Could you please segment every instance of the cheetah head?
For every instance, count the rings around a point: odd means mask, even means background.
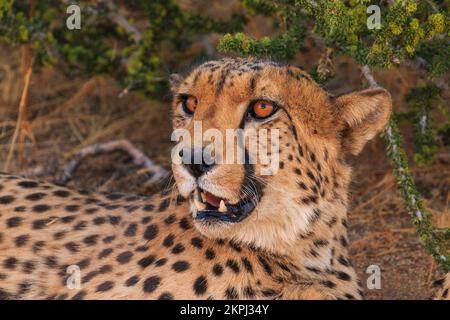
[[[173,95],[173,126],[176,132],[185,132],[190,136],[182,135],[172,153],[172,159],[178,157],[179,161],[172,161],[173,172],[179,192],[190,200],[190,207],[197,229],[207,237],[226,237],[274,250],[280,243],[294,242],[300,233],[308,232],[308,227],[320,212],[338,203],[345,207],[350,170],[345,161],[346,156],[359,154],[365,143],[382,130],[388,120],[391,110],[391,97],[384,89],[371,89],[336,97],[330,96],[312,80],[310,76],[299,68],[268,61],[259,61],[251,59],[223,59],[202,64],[185,77],[173,74],[171,81]],[[257,149],[249,147],[251,134],[258,133],[263,129],[266,133],[264,139],[257,136]],[[231,145],[241,149],[244,161],[238,162],[238,151],[233,151],[235,157],[224,159]],[[210,131],[210,135],[196,136],[200,126],[203,133]],[[265,162],[258,154],[265,154]],[[215,144],[222,137],[222,144]]]

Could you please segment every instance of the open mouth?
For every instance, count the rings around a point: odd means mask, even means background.
[[[235,204],[230,204],[228,200],[216,196],[199,188],[197,188],[192,195],[194,203],[198,211],[195,219],[200,221],[209,220],[216,220],[235,223],[240,222],[244,219],[249,216],[256,206],[255,202],[249,199],[245,199]]]

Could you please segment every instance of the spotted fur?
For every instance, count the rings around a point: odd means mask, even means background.
[[[0,174],[0,298],[15,299],[348,299],[362,299],[363,291],[348,256],[347,219],[348,192],[351,170],[345,159],[349,155],[357,155],[366,142],[383,129],[391,111],[390,95],[382,89],[367,90],[333,98],[315,84],[309,75],[297,67],[250,59],[225,59],[204,63],[185,77],[175,76],[171,78],[175,98],[173,105],[173,127],[192,130],[193,119],[201,121],[204,129],[213,128],[223,132],[227,129],[265,128],[280,131],[280,161],[278,170],[272,175],[258,175],[262,165],[254,164],[217,165],[196,181],[183,165],[172,164],[177,187],[170,193],[165,192],[148,197],[82,192],[6,174]],[[198,221],[192,201],[193,190],[200,178],[209,191],[232,202],[247,196],[253,196],[258,205],[248,218],[238,223]],[[253,121],[245,116],[250,101],[261,98],[276,101],[282,108],[267,121]],[[191,94],[199,100],[193,117],[186,116],[176,99],[181,94]],[[81,288],[72,290],[66,285],[74,279],[68,268],[77,265],[81,272]],[[264,147],[269,149],[270,141]]]

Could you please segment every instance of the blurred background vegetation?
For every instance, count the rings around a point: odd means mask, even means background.
[[[382,139],[370,143],[356,166],[350,222],[351,253],[362,278],[367,265],[378,264],[382,267],[384,289],[367,293],[370,298],[425,298],[431,290],[427,285],[437,271],[437,265],[448,269],[450,262],[441,260],[448,252],[450,217],[448,208],[450,200],[450,91],[449,0],[401,1],[336,0],[322,1],[294,0],[134,0],[128,1],[0,0],[0,169],[54,181],[71,157],[82,148],[95,143],[125,138],[132,142],[159,164],[167,168],[170,160],[170,118],[167,79],[171,72],[187,72],[192,65],[228,55],[254,56],[277,59],[304,66],[325,89],[337,94],[363,88],[369,83],[361,73],[361,67],[366,66],[380,85],[388,89],[393,96],[395,113],[387,139],[388,153]],[[152,192],[155,188],[146,184],[148,172],[134,166],[125,155],[119,153],[92,158],[81,164],[72,185],[102,191]],[[66,10],[73,3],[81,8],[81,30],[68,30],[66,20],[70,15]],[[378,5],[381,10],[381,29],[367,29],[368,5]],[[435,259],[431,258],[420,244],[413,224],[417,225],[422,242]],[[419,221],[414,214],[417,210],[424,211],[426,218]],[[396,180],[400,182],[400,192],[396,191]],[[158,187],[167,187],[168,181]]]

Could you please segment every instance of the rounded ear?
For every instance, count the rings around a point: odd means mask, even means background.
[[[169,81],[171,92],[174,93],[177,91],[180,85],[183,80],[183,77],[179,74],[171,74],[169,77]]]
[[[381,88],[373,88],[340,96],[335,99],[336,109],[336,115],[339,127],[341,131],[341,135],[343,151],[355,155],[360,153],[367,141],[371,140],[374,136],[383,130],[389,119],[392,109],[392,101],[389,92]]]

